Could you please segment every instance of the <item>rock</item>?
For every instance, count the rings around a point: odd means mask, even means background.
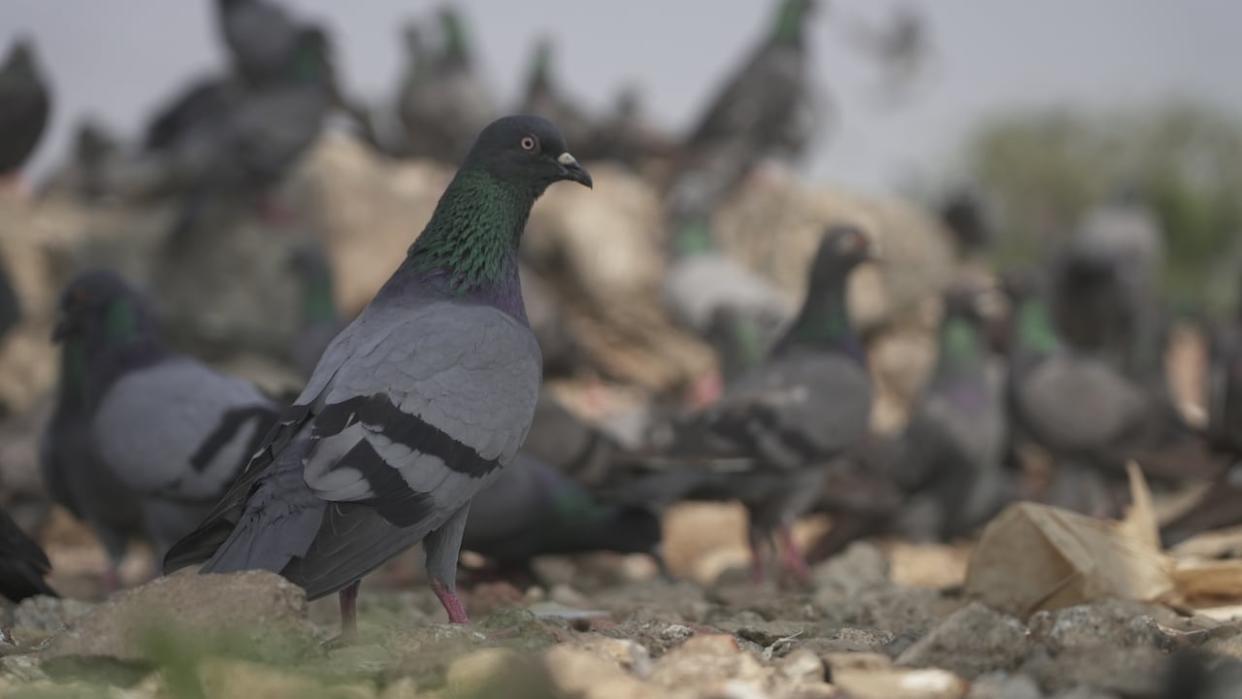
[[[1035,681],[1028,676],[1019,674],[1013,675],[1001,672],[985,674],[973,681],[966,699],[1043,699],[1043,695]]]
[[[1124,647],[1101,644],[1080,647],[1055,655],[1045,650],[1037,650],[1022,664],[1021,671],[1035,679],[1045,691],[1051,693],[1070,690],[1080,685],[1127,696],[1155,696],[1163,683],[1167,656],[1154,648],[1146,647]]]
[[[109,601],[92,610],[55,638],[43,654],[44,659],[72,656],[104,657],[125,661],[149,661],[151,633],[158,631],[184,635],[198,642],[227,633],[235,644],[238,637],[266,649],[296,650],[315,644],[313,630],[308,621],[305,595],[302,589],[276,574],[260,571],[221,575],[201,575],[191,572],[157,579],[145,585],[117,594]]]
[[[453,662],[446,672],[446,688],[449,695],[467,697],[504,696],[519,699],[536,699],[553,695],[555,691],[554,680],[543,665],[532,658],[508,649],[493,648],[476,651]]]
[[[308,696],[328,696],[334,699],[373,699],[377,696],[374,688],[368,684],[326,684],[322,679],[247,661],[231,659],[209,659],[200,665],[198,677],[204,699],[230,699],[234,697],[260,697],[264,699],[297,699]]]
[[[597,634],[592,634],[575,641],[572,646],[614,663],[621,669],[643,678],[651,673],[652,666],[651,655],[646,648],[633,640],[612,638]]]
[[[947,671],[936,669],[914,669],[894,667],[888,657],[878,654],[856,653],[832,654],[823,659],[829,668],[831,685],[843,690],[850,699],[960,699],[966,695],[968,687],[967,682]]]
[[[1019,664],[1029,651],[1030,643],[1026,627],[1017,619],[997,612],[979,603],[971,603],[950,616],[899,656],[897,664],[915,667],[937,667],[949,670],[970,680],[988,672],[1011,670]]]
[[[1168,652],[1193,643],[1206,636],[1207,627],[1203,621],[1178,616],[1163,606],[1126,600],[1106,600],[1101,602],[1035,613],[1028,622],[1033,638],[1047,647],[1053,654],[1101,645],[1129,647],[1149,647]]]
[[[890,584],[888,559],[880,549],[867,542],[855,542],[839,554],[817,565],[813,570],[813,582],[816,588],[816,598],[834,600],[840,597],[849,597],[878,586],[886,587]]]
[[[661,696],[657,689],[629,674],[614,662],[586,649],[569,645],[559,645],[547,651],[544,656],[544,661],[553,682],[563,696],[580,697],[584,699],[643,699]]]
[[[831,627],[857,627],[895,634],[899,642],[902,638],[919,639],[943,619],[963,605],[962,601],[946,597],[933,590],[897,587],[886,585],[863,590],[851,596],[816,594],[816,605],[822,609],[825,623]]]
[[[29,682],[47,679],[47,674],[42,670],[38,656],[27,654],[21,655],[7,655],[0,658],[0,677],[23,682]]]
[[[13,626],[17,629],[51,633],[58,633],[78,619],[90,612],[96,605],[78,600],[37,596],[22,601],[13,611]]]
[[[693,688],[702,695],[748,697],[784,696],[825,697],[832,696],[832,689],[823,682],[822,672],[817,673],[808,669],[808,659],[803,653],[778,668],[763,665],[752,655],[742,650],[731,635],[697,635],[658,660],[650,678],[652,684],[670,690]]]
[[[874,653],[881,652],[897,638],[894,634],[887,631],[849,627],[844,627],[831,630],[821,637],[812,638],[800,644],[801,648],[811,650],[822,656],[834,653]]]

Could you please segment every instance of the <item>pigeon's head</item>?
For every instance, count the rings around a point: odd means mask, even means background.
[[[36,54],[32,40],[28,37],[23,36],[14,41],[10,49],[4,64],[5,69],[14,70],[29,74],[37,71],[37,61]]]
[[[538,195],[546,187],[558,181],[573,181],[590,188],[594,186],[591,176],[568,150],[563,137],[557,127],[546,119],[536,116],[523,115],[504,117],[493,122],[483,129],[467,157],[466,166],[481,168],[502,181],[528,185]]]
[[[808,19],[816,12],[818,0],[780,0],[774,34],[773,35],[776,40],[782,42],[801,40],[802,31]]]
[[[126,344],[148,336],[152,329],[151,318],[140,295],[117,274],[107,270],[96,270],[83,273],[72,280],[61,294],[58,319],[53,334],[53,340],[62,343],[77,341],[91,347]]]
[[[829,276],[836,277],[850,271],[861,263],[876,259],[876,249],[871,240],[863,230],[853,225],[833,225],[828,228],[822,238],[812,268],[812,285],[821,277]]]

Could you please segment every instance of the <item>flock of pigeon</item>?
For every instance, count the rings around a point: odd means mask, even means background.
[[[1037,498],[1096,514],[1114,511],[1127,462],[1138,461],[1157,482],[1207,476],[1229,480],[1219,458],[1192,470],[1180,456],[1197,444],[1234,456],[1242,452],[1242,323],[1214,334],[1208,427],[1193,427],[1174,409],[1162,367],[1168,326],[1156,289],[1164,258],[1159,232],[1131,194],[1100,208],[1048,266],[1005,277],[1001,292],[962,282],[945,293],[936,367],[901,436],[874,435],[866,340],[850,324],[848,297],[852,271],[884,256],[864,230],[842,224],[827,229],[809,266],[806,299],[793,314],[772,287],[715,248],[710,214],[762,161],[801,155],[819,128],[805,44],[815,0],[783,0],[757,48],[721,89],[689,136],[677,142],[643,127],[634,93],[625,90],[613,115],[593,116],[570,100],[554,79],[554,46],[539,42],[518,115],[499,117],[477,74],[465,22],[451,7],[404,31],[410,61],[391,119],[346,97],[334,77],[329,35],[269,0],[216,0],[219,30],[232,62],[227,74],[195,84],[154,117],[137,152],[118,159],[107,139],[82,134],[77,155],[89,190],[176,196],[180,208],[168,241],[223,223],[213,212],[224,209],[283,215],[266,196],[312,144],[332,111],[350,114],[360,136],[386,155],[449,161],[459,168],[404,260],[359,316],[344,324],[328,312],[300,349],[309,380],[289,404],[166,344],[150,303],[116,272],[83,271],[61,292],[54,340],[60,352],[60,383],[40,454],[50,497],[94,530],[107,551],[111,589],[131,538],[150,542],[166,573],[194,565],[204,574],[259,569],[280,573],[315,597],[339,593],[343,632],[354,629],[359,581],[384,563],[421,542],[431,585],[452,622],[468,620],[456,588],[460,549],[474,550],[503,569],[524,569],[536,555],[600,550],[661,555],[660,511],[681,500],[738,500],[747,510],[756,578],[767,578],[773,558],[795,582],[808,579],[807,558],[794,542],[791,525],[813,510],[832,512],[835,526],[808,553],[826,557],[857,536],[887,531],[940,540],[968,535],[1015,498]],[[698,407],[654,421],[645,445],[624,447],[540,393],[544,359],[524,308],[517,253],[531,207],[553,183],[594,184],[581,162],[606,159],[632,164],[650,156],[673,164],[665,190],[670,266],[665,299],[676,318],[711,342],[722,358],[723,378],[696,394]],[[0,175],[14,175],[33,150],[47,122],[51,100],[30,44],[18,43],[0,71]],[[6,517],[0,518],[0,592],[12,600],[48,593],[49,558]],[[965,256],[986,244],[974,203],[961,199],[944,210]],[[1224,486],[1212,494],[1222,501],[1171,527],[1171,538],[1242,517]],[[16,297],[6,286],[0,305],[4,330],[19,318]],[[298,262],[312,279],[326,276],[314,255]]]

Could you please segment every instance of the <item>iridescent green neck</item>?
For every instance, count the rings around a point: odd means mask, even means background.
[[[688,223],[680,227],[673,235],[672,246],[674,255],[680,257],[687,257],[712,251],[715,247],[714,239],[709,224],[704,220],[696,220]]]
[[[1042,300],[1034,299],[1027,299],[1019,303],[1016,321],[1019,347],[1028,350],[1038,352],[1053,352],[1059,344],[1047,306]]]
[[[117,299],[109,305],[105,314],[105,339],[111,345],[118,346],[127,344],[138,337],[138,323],[137,310],[131,302],[126,299]]]
[[[855,342],[846,299],[846,284],[844,274],[841,279],[820,290],[812,289],[798,316],[788,331],[783,345],[795,344],[817,346],[852,346]]]
[[[467,166],[458,173],[442,196],[426,228],[409,250],[409,257],[416,269],[424,272],[443,271],[451,277],[453,288],[464,291],[499,282],[517,246],[534,202],[540,192],[502,181],[480,168]]]
[[[807,0],[784,0],[781,5],[772,37],[775,43],[797,43],[801,41],[805,16],[808,5]]]
[[[945,319],[940,331],[938,369],[943,371],[978,366],[982,358],[982,347],[980,334],[977,328],[970,320],[956,316],[951,316]]]
[[[87,373],[86,366],[86,355],[80,340],[73,338],[66,338],[62,347],[61,358],[61,364],[60,403],[65,404],[80,404],[85,402],[87,389],[86,382]]]
[[[464,63],[469,61],[469,52],[463,22],[456,12],[446,11],[441,15],[441,25],[445,39],[445,57]]]

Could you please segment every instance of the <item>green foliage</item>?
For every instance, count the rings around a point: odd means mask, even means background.
[[[1002,264],[1030,263],[1043,258],[1070,232],[1083,213],[1124,186],[1133,187],[1164,224],[1169,260],[1165,286],[1174,303],[1183,308],[1205,306],[1217,310],[1232,303],[1238,276],[1239,235],[1242,231],[1242,120],[1200,105],[1174,104],[1157,109],[1135,112],[1093,114],[1062,110],[1027,112],[1001,117],[985,125],[970,139],[966,152],[968,172],[995,204],[999,231],[997,253]]]

